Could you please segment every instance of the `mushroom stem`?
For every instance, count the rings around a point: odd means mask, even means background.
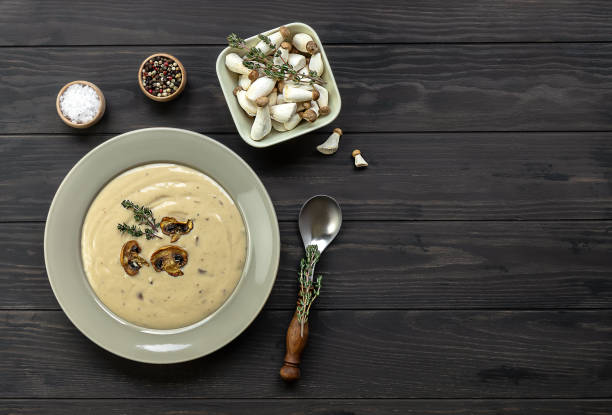
[[[319,98],[317,99],[317,103],[319,106],[320,111],[320,115],[325,115],[329,114],[330,110],[330,109],[328,105],[328,100],[329,94],[327,89],[317,84],[313,85],[315,89],[319,94]]]
[[[288,122],[292,116],[296,113],[297,109],[297,103],[286,103],[270,106],[270,115],[272,119],[282,123]]]
[[[315,100],[319,98],[319,93],[315,90],[310,90],[300,87],[289,85],[286,84],[283,90],[283,97],[285,102],[298,102]]]
[[[256,116],[251,129],[251,135],[250,133],[252,139],[258,141],[262,139],[271,132],[271,127],[270,108],[268,105],[268,101],[267,97],[260,97],[257,101],[257,111]]]
[[[287,42],[283,41],[280,46],[279,51],[280,51],[280,55],[278,56],[274,56],[273,61],[274,65],[282,65],[288,62],[290,53],[288,52],[291,48],[291,44]]]
[[[324,72],[324,66],[321,54],[322,53],[318,52],[311,57],[309,64],[309,71],[315,71],[317,75],[317,76],[321,76]]]
[[[241,75],[240,75],[238,80],[238,84],[242,89],[246,91],[250,86],[252,82],[247,74],[243,74]]]
[[[290,52],[288,59],[288,63],[292,66],[294,70],[299,71],[306,67],[306,59],[303,55],[299,54],[291,54]]]
[[[316,44],[310,35],[303,33],[299,33],[294,35],[292,42],[296,49],[300,51],[300,52],[314,54],[318,49]]]
[[[272,128],[275,130],[279,132],[283,132],[288,131],[285,127],[284,124],[273,119],[271,120]]]
[[[250,86],[247,91],[247,98],[253,101],[260,97],[269,95],[272,91],[276,83],[273,79],[264,76],[256,79]]]
[[[269,95],[268,96],[268,105],[271,106],[277,105],[277,94],[278,92],[276,88],[273,88],[273,89]]]
[[[240,74],[244,75],[248,75],[251,70],[243,65],[243,59],[236,53],[230,53],[226,56],[225,61],[226,67],[231,71]]]
[[[248,91],[241,90],[236,93],[237,101],[238,99],[239,104],[243,109],[249,116],[255,116],[257,112],[257,107],[253,102],[248,99],[246,95]]]
[[[355,161],[354,160],[355,167],[359,168],[368,166],[368,164],[365,160],[361,154],[360,150],[356,149],[352,152],[352,156],[354,157]]]
[[[284,126],[287,130],[291,130],[297,126],[300,122],[302,118],[300,117],[299,113],[295,113],[285,124],[284,122]]]
[[[342,134],[342,130],[339,128],[335,128],[332,133],[325,142],[316,147],[319,152],[326,155],[330,155],[335,153],[338,149],[339,145],[339,139]]]
[[[268,55],[275,49],[280,45],[284,38],[283,34],[279,31],[267,36],[270,41],[274,47],[273,48],[267,43],[262,40],[258,43],[257,42],[256,48],[266,55]]]

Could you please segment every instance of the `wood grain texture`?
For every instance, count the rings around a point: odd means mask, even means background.
[[[85,400],[73,399],[48,400],[44,399],[28,400],[0,400],[0,415],[64,415],[68,413],[85,413],[91,415],[178,415],[242,415],[247,413],[254,415],[379,415],[386,414],[409,415],[516,415],[528,414],[533,415],[611,415],[612,400],[510,400],[506,399],[494,400],[457,400],[453,399],[443,400],[370,399],[348,400],[320,399],[249,399],[231,400],[209,399],[155,399],[137,400],[121,399],[103,400],[89,399]]]
[[[266,186],[281,220],[295,220],[301,204],[313,194],[326,193],[335,196],[342,206],[345,220],[524,220],[612,219],[612,133],[466,133],[458,134],[420,133],[406,134],[346,134],[342,137],[340,150],[335,156],[324,156],[315,151],[315,146],[326,139],[329,131],[305,136],[291,142],[263,151],[249,147],[235,134],[211,136],[235,151],[250,164]],[[0,153],[4,156],[0,168],[0,221],[44,221],[55,191],[68,171],[84,154],[110,136],[87,135],[0,136]],[[371,166],[364,170],[354,170],[349,152],[359,147]]]
[[[319,309],[497,309],[612,308],[612,282],[610,278],[612,242],[612,222],[530,222],[526,223],[468,222],[345,222],[338,238],[324,254],[317,269],[324,274],[323,292],[315,307]],[[46,278],[42,244],[44,224],[4,224],[0,239],[0,309],[59,309]],[[276,283],[266,308],[292,311],[296,298],[296,274],[303,249],[295,222],[282,222],[281,227],[281,261]]]
[[[222,2],[189,0],[173,3],[172,12],[163,14],[161,19],[159,12],[167,7],[167,3],[156,0],[148,1],[146,5],[115,0],[100,2],[91,1],[79,2],[78,7],[67,6],[64,1],[6,0],[0,3],[0,25],[8,28],[0,39],[0,45],[10,45],[175,44],[221,43],[230,31],[238,31],[245,37],[297,20],[310,24],[316,29],[324,42],[337,43],[408,42],[523,41],[612,41],[611,4],[604,0],[511,1],[495,0],[461,1],[393,0],[376,1],[355,0],[347,4],[317,0],[313,0],[298,12],[279,0],[268,0],[264,6],[258,2],[234,2],[230,5]]]
[[[341,115],[335,123],[346,132],[466,131],[612,131],[612,44],[538,44],[462,45],[395,45],[384,47],[378,45],[330,46],[326,49],[344,102]],[[99,86],[107,98],[107,111],[100,123],[89,130],[90,134],[123,132],[141,127],[170,126],[212,132],[236,132],[220,89],[214,67],[220,47],[168,47],[162,49],[182,60],[189,74],[188,84],[181,97],[169,103],[155,103],[141,93],[134,77],[142,59],[161,47],[148,47],[26,48],[0,48],[0,59],[7,63],[3,69],[4,105],[0,106],[0,130],[4,133],[72,133],[72,129],[61,122],[54,109],[57,92],[68,81],[85,78]]]
[[[178,1],[162,14],[160,0],[139,3],[120,1],[5,0],[0,2],[0,58],[4,64],[0,100],[0,265],[0,415],[85,413],[92,414],[210,415],[259,414],[379,415],[612,414],[612,101],[612,2],[605,0],[455,0],[311,1],[297,13],[278,0],[247,2]],[[71,166],[88,151],[114,134],[151,126],[173,126],[210,134],[245,158],[267,186],[281,222],[281,261],[277,282],[264,311],[239,339],[212,355],[189,363],[161,367],[130,362],[104,351],[82,336],[59,309],[45,275],[42,243],[45,215],[56,188]],[[259,151],[244,144],[237,135],[217,82],[214,63],[229,31],[247,36],[297,19],[313,26],[324,42],[343,100],[342,115],[329,128],[274,148]],[[295,219],[300,203],[316,192],[333,194],[343,206],[345,222],[341,234],[322,258],[323,292],[312,313],[310,342],[303,358],[303,380],[288,388],[277,375],[284,351],[284,333],[294,308],[297,265],[302,252]],[[190,74],[186,92],[176,101],[165,105],[151,102],[139,91],[134,77],[141,59],[158,50],[179,56]],[[103,89],[109,106],[100,125],[79,133],[61,123],[53,106],[60,86],[77,78],[92,81]],[[313,150],[335,126],[345,130],[339,154],[325,158]],[[371,165],[365,171],[354,170],[349,152],[359,147]]]
[[[238,339],[214,354],[185,364],[159,366],[134,363],[109,354],[79,334],[62,312],[0,311],[0,370],[4,381],[0,394],[1,398],[144,398],[148,397],[235,398],[432,398],[440,396],[448,398],[610,398],[612,387],[612,311],[506,312],[484,311],[316,311],[312,313],[309,346],[303,355],[302,378],[294,387],[285,385],[278,375],[278,363],[284,353],[284,331],[292,311],[264,311]]]

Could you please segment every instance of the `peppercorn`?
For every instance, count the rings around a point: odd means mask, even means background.
[[[180,67],[173,59],[162,56],[157,56],[144,63],[142,71],[141,78],[144,89],[151,95],[159,97],[161,96],[166,97],[176,92],[181,83],[182,76]]]

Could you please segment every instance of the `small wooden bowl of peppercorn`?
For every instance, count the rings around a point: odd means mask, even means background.
[[[138,73],[138,83],[143,93],[152,100],[160,102],[165,102],[173,100],[184,90],[187,79],[185,68],[177,58],[169,54],[163,53],[155,53],[145,59],[140,66]]]

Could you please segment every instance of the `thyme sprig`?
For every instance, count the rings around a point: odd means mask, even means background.
[[[300,74],[288,62],[281,58],[282,64],[274,64],[273,57],[281,57],[281,51],[272,42],[267,36],[261,34],[257,37],[268,45],[273,51],[270,56],[266,55],[262,51],[255,47],[250,48],[246,45],[245,41],[234,33],[227,36],[228,46],[245,51],[247,51],[243,58],[243,65],[249,69],[258,71],[275,80],[293,80],[295,84],[306,83],[324,85],[325,81],[318,75],[316,71],[310,71],[309,74]]]
[[[133,225],[129,225],[125,223],[121,223],[116,226],[118,230],[123,233],[127,233],[135,237],[145,236],[149,240],[155,238],[162,238],[157,234],[157,230],[159,227],[159,223],[157,223],[150,208],[136,204],[129,200],[124,200],[120,203],[125,209],[132,210],[134,219],[138,225],[144,225],[145,227],[144,232],[139,226]]]
[[[122,233],[127,233],[135,237],[139,237],[143,235],[144,234],[142,230],[138,227],[135,225],[129,225],[124,222],[125,223],[120,223],[117,225],[117,229]]]
[[[314,275],[314,269],[320,257],[320,253],[316,245],[310,245],[306,247],[306,253],[305,257],[301,259],[300,266],[300,271],[298,275],[298,280],[300,285],[296,310],[298,321],[300,324],[300,334],[303,338],[303,332],[304,326],[308,319],[310,309],[314,301],[320,294],[322,276],[320,274],[315,280]]]

